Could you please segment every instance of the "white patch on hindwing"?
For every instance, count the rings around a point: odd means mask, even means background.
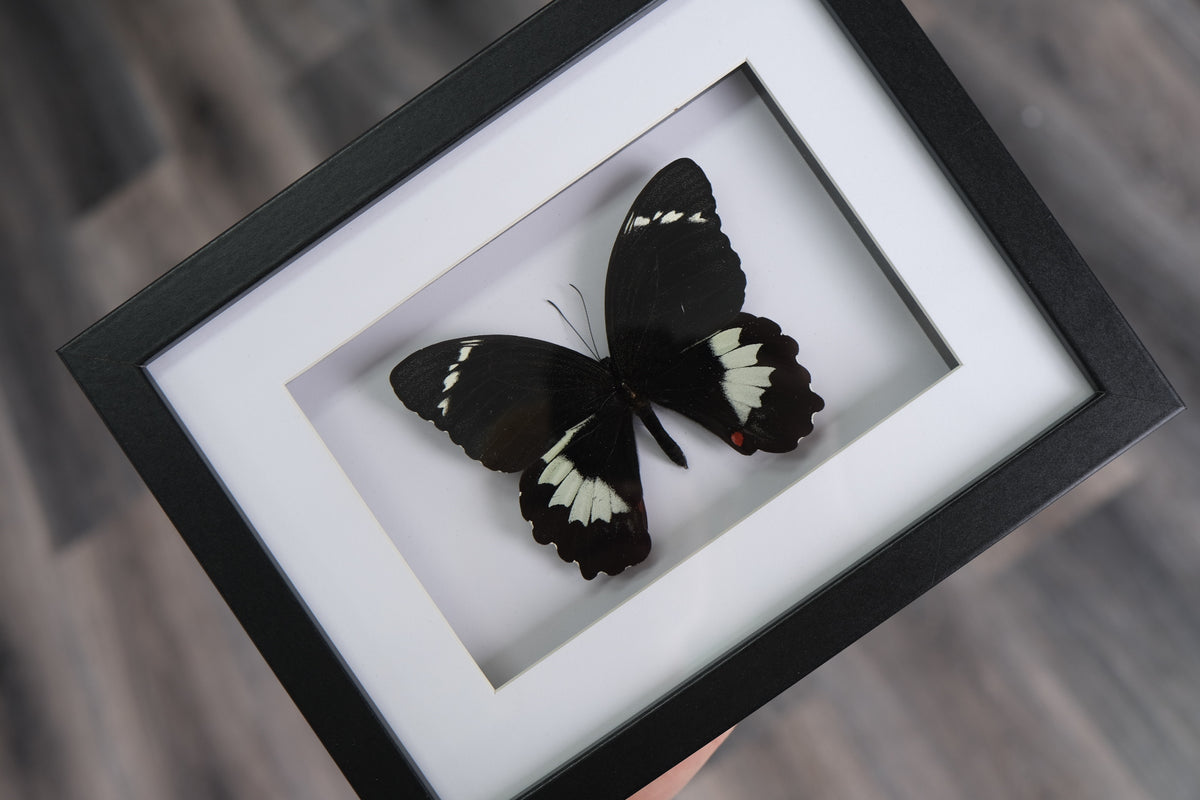
[[[589,418],[568,430],[541,459],[546,465],[537,479],[539,484],[549,484],[557,487],[549,502],[550,507],[558,505],[569,507],[569,521],[577,521],[586,525],[598,521],[609,522],[614,514],[624,513],[631,510],[609,483],[597,477],[585,478],[562,452],[576,433],[594,418]]]
[[[763,343],[740,344],[741,328],[732,328],[718,332],[709,338],[710,350],[718,359],[725,370],[722,380],[722,389],[727,400],[735,412],[741,424],[745,424],[752,410],[761,407],[761,396],[771,384],[772,367],[758,365],[757,356]]]
[[[574,435],[592,420],[594,416],[593,414],[581,422],[566,431],[562,437],[551,448],[547,453],[543,455],[542,460],[548,463],[552,462],[570,442]],[[557,484],[558,480],[553,482]]]
[[[738,347],[740,338],[741,328],[734,328],[718,332],[710,337],[710,347],[714,355],[719,357]]]
[[[460,377],[458,369],[461,364],[466,361],[475,347],[483,342],[480,338],[459,340],[459,353],[456,361],[449,366],[448,373],[443,381],[443,397],[436,407],[440,410],[443,417],[447,414],[450,400],[448,394],[451,388],[456,384]]]

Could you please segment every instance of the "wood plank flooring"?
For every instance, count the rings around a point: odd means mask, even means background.
[[[0,798],[94,800],[351,797],[349,788],[59,364],[52,350],[533,10],[537,0],[98,0],[0,4],[0,630]],[[1117,800],[1200,798],[1200,418],[1186,413],[932,592],[744,722],[681,797],[685,800],[725,798],[1110,798]],[[906,0],[1190,406],[1200,394],[1200,7],[1190,0]]]

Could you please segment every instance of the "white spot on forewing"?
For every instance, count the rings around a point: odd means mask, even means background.
[[[757,354],[762,345],[759,343],[755,343],[736,348],[720,356],[721,363],[726,369],[730,369],[753,366],[757,363]]]
[[[632,222],[632,227],[642,227],[650,224],[651,220],[648,218],[640,216],[635,216]]]
[[[661,217],[660,224],[668,224],[676,221],[680,219],[684,216],[682,212],[675,211],[671,211]]]
[[[738,347],[740,339],[741,328],[723,330],[710,337],[710,347],[714,355],[720,357],[733,350]]]
[[[444,417],[448,411],[449,403],[449,397],[443,399],[437,404],[437,408],[441,410],[442,417]]]
[[[460,373],[456,371],[451,371],[444,380],[443,385],[443,391],[448,392],[456,383],[460,377]]]
[[[657,220],[664,215],[662,211],[659,211],[654,214],[652,220]]]
[[[692,223],[696,223],[698,224],[707,222],[708,220],[702,217],[700,212],[695,212],[689,218],[688,216],[687,222]]]
[[[459,353],[457,361],[460,363],[464,362],[469,356],[475,345],[473,344],[469,344],[461,347]]]

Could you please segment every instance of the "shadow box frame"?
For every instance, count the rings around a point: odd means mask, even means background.
[[[1180,410],[1180,401],[1090,271],[901,3],[894,0],[610,0],[556,0],[62,347],[60,355],[230,607],[360,796],[431,798],[625,798],[825,662]],[[703,155],[725,227],[749,274],[747,310],[776,318],[795,339],[828,405],[797,455],[744,461],[785,467],[702,469],[730,455],[670,418],[697,465],[681,478],[657,477],[653,444],[639,442],[656,553],[643,571],[587,583],[524,532],[491,556],[489,519],[511,528],[516,485],[477,467],[397,403],[381,403],[374,373],[445,329],[471,336],[462,319],[555,339],[566,328],[533,310],[572,280],[601,297],[603,256],[636,188],[674,155]],[[486,639],[504,602],[478,602],[463,584],[502,594],[514,584],[513,639],[520,647]],[[671,514],[704,496],[745,499],[712,529]],[[421,501],[447,486],[482,501],[446,504],[479,511],[484,522],[448,519],[454,510]],[[891,405],[853,416],[883,386]],[[434,507],[417,525],[403,515],[416,507]],[[479,574],[454,584],[460,565]],[[464,536],[429,536],[434,525]]]

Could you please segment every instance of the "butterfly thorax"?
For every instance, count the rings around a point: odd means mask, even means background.
[[[687,461],[680,447],[668,434],[657,417],[650,401],[645,395],[641,394],[622,377],[613,363],[611,357],[606,357],[599,362],[612,376],[615,390],[621,399],[642,421],[648,431],[671,461],[686,469]]]
[[[626,380],[622,376],[615,366],[611,357],[605,357],[599,362],[601,367],[605,368],[611,376],[615,390],[625,404],[637,414],[641,408],[649,405],[649,399],[643,396]]]

